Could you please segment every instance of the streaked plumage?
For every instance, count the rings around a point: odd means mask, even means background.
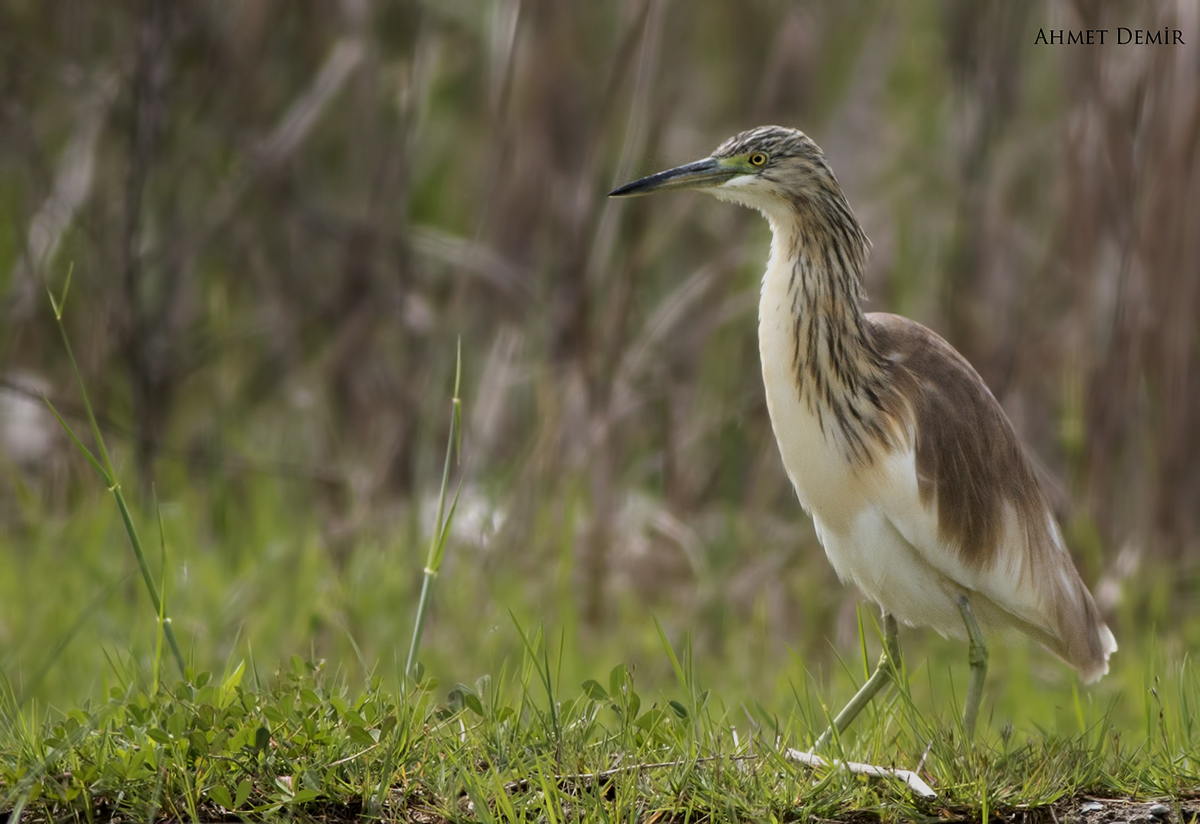
[[[943,634],[966,638],[969,612],[985,630],[1017,626],[1077,669],[1086,682],[1102,676],[1116,644],[1073,565],[1045,495],[1006,415],[975,370],[946,341],[921,325],[895,315],[863,312],[862,274],[869,244],[821,150],[800,131],[772,126],[746,131],[724,142],[710,158],[621,187],[613,195],[702,186],[717,197],[759,210],[771,224],[773,240],[760,298],[759,341],[768,406],[784,465],[837,573],[903,623],[931,626]]]

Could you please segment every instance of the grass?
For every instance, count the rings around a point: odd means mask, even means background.
[[[823,715],[811,693],[781,718],[760,707],[728,703],[696,681],[691,656],[664,641],[663,654],[677,667],[678,683],[668,691],[645,691],[623,665],[570,689],[560,682],[561,642],[514,626],[524,640],[524,656],[469,685],[406,680],[398,691],[377,674],[364,681],[297,656],[277,672],[262,672],[254,661],[239,662],[215,677],[203,672],[164,687],[120,667],[103,700],[38,720],[14,707],[11,691],[5,711],[0,775],[4,809],[22,811],[26,820],[273,818],[285,814],[314,819],[373,817],[411,821],[790,820],[853,818],[869,812],[890,820],[1009,814],[1042,808],[1085,794],[1107,797],[1187,797],[1198,785],[1194,719],[1181,713],[1200,688],[1193,672],[1168,671],[1147,694],[1145,736],[1125,736],[1111,725],[1113,715],[1080,703],[1086,729],[1078,733],[988,731],[974,747],[965,744],[953,720],[917,709],[917,701],[895,694],[845,739],[846,754],[877,763],[917,766],[940,793],[935,801],[919,799],[895,782],[796,767],[780,757],[782,742],[805,746],[813,733],[804,719]]]
[[[517,573],[494,573],[452,550],[443,567],[420,657],[427,675],[419,682],[403,676],[424,551],[366,546],[342,572],[340,584],[318,542],[296,543],[312,524],[265,523],[261,545],[247,537],[242,557],[186,545],[191,502],[164,506],[164,530],[172,550],[169,598],[191,671],[177,680],[170,661],[156,657],[157,623],[122,534],[120,515],[98,501],[42,535],[3,577],[5,604],[20,600],[19,580],[46,580],[64,564],[62,548],[79,547],[82,572],[62,575],[15,631],[29,636],[3,654],[8,683],[0,719],[0,813],[24,804],[23,820],[178,819],[379,817],[411,821],[740,820],[855,818],[867,811],[889,819],[974,817],[1043,808],[1077,796],[1185,797],[1200,785],[1196,716],[1200,682],[1175,632],[1123,633],[1113,672],[1095,688],[1075,692],[1067,669],[1025,644],[995,645],[977,747],[964,748],[956,719],[966,672],[963,646],[917,631],[901,633],[909,672],[909,693],[874,704],[842,740],[846,758],[916,767],[941,794],[936,803],[921,802],[896,783],[797,767],[779,757],[782,746],[807,747],[864,676],[878,649],[877,634],[866,614],[862,649],[846,648],[841,662],[771,647],[773,630],[753,620],[732,627],[747,643],[693,649],[678,613],[625,604],[617,632],[589,634],[570,613],[570,585],[537,601],[547,618],[535,621]],[[251,502],[271,510],[271,496],[259,491]],[[36,640],[67,637],[61,651]],[[765,649],[765,660],[750,660],[747,650]]]
[[[251,484],[224,502],[237,528],[209,546],[202,525],[215,503],[197,494],[142,508],[124,498],[98,428],[89,460],[118,506],[90,498],[65,520],[31,518],[26,535],[3,538],[14,563],[0,572],[1,629],[15,641],[0,659],[0,810],[10,822],[78,820],[381,819],[409,821],[780,821],[822,819],[946,820],[1058,816],[1079,796],[1187,799],[1200,791],[1200,678],[1184,653],[1195,627],[1124,633],[1113,672],[1099,687],[1081,693],[1066,670],[1026,644],[995,644],[978,740],[968,745],[956,717],[967,670],[963,645],[904,631],[907,677],[904,689],[886,692],[834,746],[830,756],[917,769],[939,793],[935,801],[917,798],[898,782],[794,765],[782,755],[788,746],[806,750],[864,677],[878,650],[878,632],[860,611],[858,650],[844,659],[788,649],[755,604],[742,616],[715,602],[692,611],[652,608],[635,597],[617,599],[613,633],[580,627],[571,574],[541,574],[534,590],[528,570],[496,568],[484,555],[447,552],[459,495],[447,504],[459,413],[458,390],[433,525],[423,531],[418,515],[388,543],[370,537],[339,567],[314,537],[316,529],[272,483]],[[155,570],[134,524],[157,522],[163,560]],[[423,564],[415,534],[431,534]],[[172,641],[167,598],[183,644]],[[182,675],[164,662],[164,649],[172,649]]]

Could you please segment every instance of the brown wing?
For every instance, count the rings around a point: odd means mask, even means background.
[[[944,543],[956,547],[968,564],[978,567],[990,567],[999,548],[1004,522],[1004,503],[1009,502],[1024,520],[1044,520],[1045,496],[1002,408],[972,366],[942,338],[920,324],[895,315],[873,312],[867,318],[877,352],[887,360],[892,378],[913,410],[917,435],[915,452],[921,502],[926,505],[937,502],[939,536]]]
[[[1016,616],[1023,627],[1088,677],[1107,671],[1106,657],[1116,646],[1058,536],[1044,492],[1006,414],[972,366],[941,337],[917,323],[895,315],[875,312],[866,316],[876,352],[886,361],[892,383],[909,405],[916,435],[914,449],[921,505],[936,512],[940,544],[956,549],[965,565],[980,571],[994,568],[1002,553],[1022,552],[1017,565],[1028,573],[1028,584],[1037,590],[1043,622],[1032,626],[1028,616]],[[1024,535],[1005,535],[1005,517],[1010,505]]]

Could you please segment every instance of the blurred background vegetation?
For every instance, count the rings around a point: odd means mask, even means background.
[[[759,217],[692,194],[612,204],[604,196],[616,183],[705,155],[732,132],[770,122],[801,127],[822,145],[875,246],[866,276],[871,308],[908,314],[943,334],[973,362],[1003,404],[1041,469],[1082,571],[1135,667],[1142,633],[1155,631],[1169,657],[1200,642],[1200,81],[1200,21],[1192,2],[750,2],[479,0],[285,2],[2,0],[0,33],[0,666],[19,697],[71,702],[97,693],[108,667],[143,666],[155,649],[152,615],[112,502],[39,400],[44,393],[82,431],[81,404],[45,293],[74,272],[65,318],[86,381],[165,583],[177,633],[200,669],[251,655],[267,672],[294,652],[394,674],[408,638],[440,476],[458,339],[464,352],[463,498],[421,657],[445,680],[475,679],[521,647],[510,616],[563,642],[567,676],[630,661],[649,679],[668,673],[651,616],[677,638],[686,630],[710,679],[750,694],[855,657],[855,593],[838,585],[781,468],[761,392],[754,311],[770,235]],[[1039,28],[1109,28],[1108,46],[1035,46]],[[1184,29],[1185,47],[1115,45],[1115,27]],[[1070,672],[1023,643],[1012,651],[1041,681],[1070,684]],[[908,632],[904,643],[944,643]]]

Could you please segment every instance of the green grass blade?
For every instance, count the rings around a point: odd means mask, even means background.
[[[162,628],[177,664],[181,676],[186,678],[186,663],[173,631],[171,620],[167,614],[143,550],[127,504],[118,485],[112,485],[111,490],[117,502],[118,508],[145,584],[156,613],[160,618]]]
[[[112,480],[104,467],[81,441],[60,414],[48,398],[44,398],[45,403],[79,451],[84,455],[108,488],[113,486]]]
[[[417,660],[433,592],[433,586],[443,560],[451,528],[456,513],[462,487],[461,476],[448,512],[446,506],[451,467],[454,462],[456,454],[461,455],[461,404],[460,393],[462,360],[460,339],[457,347],[456,358],[455,385],[452,401],[451,424],[447,443],[434,527],[430,542],[410,645],[405,667],[405,676],[411,676]]]
[[[66,295],[70,280],[70,274],[63,294],[63,299],[55,303],[51,294],[51,301],[55,311],[55,319],[74,375],[78,386],[87,416],[98,450],[111,485],[114,477],[112,463],[99,429],[98,423],[91,405],[89,396],[71,346],[62,318]]]
[[[51,404],[51,410],[77,446],[104,480],[115,499],[127,534],[162,631],[166,636],[178,666],[180,675],[186,677],[186,665],[144,553],[128,507],[120,488],[81,374],[62,320],[65,298],[70,281],[70,273],[61,300],[55,301],[52,293],[50,298],[56,321],[72,370],[77,382],[99,455],[100,460],[87,450]]]

